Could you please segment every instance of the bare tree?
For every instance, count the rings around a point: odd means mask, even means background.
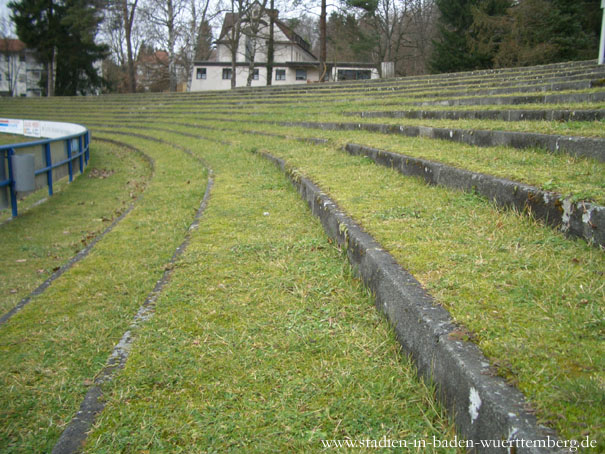
[[[231,57],[231,87],[233,90],[236,86],[236,66],[239,46],[242,33],[242,25],[243,17],[247,14],[247,10],[249,6],[248,0],[230,0],[230,8],[225,17],[224,26],[221,38],[225,40],[225,46],[229,49]]]
[[[189,5],[188,9],[189,17],[189,22],[184,42],[182,56],[182,61],[187,78],[187,89],[189,90],[191,82],[193,62],[195,58],[207,59],[210,55],[204,55],[201,48],[204,43],[204,35],[211,33],[209,21],[218,15],[220,10],[213,12],[209,10],[211,4],[210,0],[189,0]]]
[[[262,0],[262,4],[261,2],[248,9],[247,15],[245,20],[246,26],[242,28],[242,33],[245,38],[245,56],[248,63],[248,73],[246,86],[250,87],[254,76],[254,68],[257,50],[267,37],[260,34],[263,23],[262,18],[266,11],[267,0]]]
[[[394,61],[396,66],[400,56],[400,52],[404,45],[408,44],[406,40],[406,31],[408,19],[407,11],[408,5],[408,1],[388,0],[380,0],[376,12],[373,16],[371,22],[376,29],[379,36],[376,52],[376,62],[387,61]]]
[[[128,81],[129,91],[132,93],[136,92],[136,79],[134,57],[133,51],[132,34],[134,21],[138,0],[133,0],[130,2],[127,0],[121,0],[122,15],[125,43],[126,41],[127,53]]]
[[[108,0],[105,9],[105,17],[101,29],[104,40],[109,46],[113,62],[122,72],[119,83],[120,91],[135,92],[137,88],[136,71],[136,62],[139,49],[144,37],[142,32],[141,19],[138,9],[139,0]]]
[[[154,42],[165,49],[168,55],[168,66],[170,82],[169,87],[169,91],[176,91],[177,84],[176,63],[176,53],[177,43],[182,37],[186,30],[185,15],[188,5],[188,0],[146,0],[145,6],[142,10],[145,20],[150,26],[149,31]]]
[[[327,68],[326,64],[327,58],[327,32],[326,28],[327,18],[327,9],[326,0],[321,0],[321,8],[319,24],[320,30],[320,54],[319,61],[320,65],[319,70],[319,82],[324,81],[325,76]]]
[[[410,6],[409,13],[410,17],[409,34],[414,47],[414,52],[411,57],[412,63],[411,74],[423,74],[427,72],[429,59],[432,49],[432,42],[435,36],[438,12],[434,0],[412,0]]]
[[[266,85],[269,86],[272,84],[273,73],[274,57],[274,38],[275,16],[275,8],[274,0],[271,0],[270,5],[270,9],[269,14],[270,18],[269,31],[269,35],[267,45],[267,57],[266,80]]]
[[[317,0],[312,2],[305,0],[294,0],[293,4],[296,7],[303,6],[308,13],[317,14],[311,9],[317,5],[316,1],[318,1],[320,9],[319,20],[319,81],[324,81],[326,76],[327,68],[326,64],[328,59],[327,52],[327,17],[328,7],[338,7],[338,4],[328,4],[326,0]]]

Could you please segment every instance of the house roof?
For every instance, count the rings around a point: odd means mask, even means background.
[[[4,53],[8,52],[9,53],[15,53],[22,52],[26,47],[25,43],[17,39],[2,38],[0,41],[0,52]]]
[[[277,10],[266,9],[266,15],[274,15],[274,23],[284,34],[290,41],[290,42],[298,45],[315,59],[316,57],[311,52],[311,45],[303,38],[295,32],[283,22],[277,19],[278,14]],[[240,13],[226,13],[221,31],[217,42],[221,42],[240,17]]]
[[[158,64],[158,63],[167,65],[169,61],[169,57],[167,51],[156,51],[151,54],[141,53],[138,58],[138,62],[144,64]]]

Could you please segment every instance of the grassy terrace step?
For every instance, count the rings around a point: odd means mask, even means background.
[[[424,101],[418,101],[411,103],[411,105],[420,106],[455,106],[500,105],[516,105],[533,103],[544,104],[556,104],[594,102],[605,103],[605,91],[575,92],[553,94],[537,95],[512,94],[507,96],[465,97],[461,97],[456,99],[451,99]],[[385,103],[382,105],[396,105],[396,103]]]
[[[437,97],[443,94],[477,93],[485,94],[507,93],[518,90],[522,86],[524,91],[553,91],[586,89],[598,86],[605,76],[605,70],[600,69],[596,71],[563,77],[554,76],[550,78],[536,80],[532,78],[526,80],[520,79],[512,79],[496,80],[491,82],[480,79],[443,82],[420,81],[416,83],[396,84],[392,82],[385,85],[370,84],[350,86],[344,84],[334,85],[332,89],[325,88],[320,92],[321,96],[333,95],[337,96],[366,94],[383,97],[388,96],[402,96],[399,92],[404,91],[407,96],[425,95],[432,94]],[[197,101],[224,100],[275,99],[316,97],[318,94],[316,90],[299,90],[293,90],[276,92],[272,90],[255,91],[232,91],[222,94],[209,93],[185,99],[174,98],[172,102],[177,103],[189,103]],[[472,86],[472,91],[459,89]]]
[[[156,105],[122,106],[110,109],[105,109],[100,113],[98,108],[88,107],[83,105],[78,109],[84,121],[104,119],[109,116],[130,121],[171,120],[177,118],[217,115],[221,118],[241,114],[246,114],[242,119],[247,120],[251,116],[259,118],[264,115],[268,118],[276,113],[282,114],[276,106],[269,107],[265,106],[208,106],[199,103],[197,108],[181,108],[178,104],[169,108],[156,102]],[[584,112],[603,111],[605,107],[604,103],[572,103],[552,105],[546,111],[543,106],[538,104],[512,105],[499,105],[483,106],[480,111],[473,106],[463,106],[453,107],[445,110],[440,106],[431,106],[424,108],[410,106],[410,110],[405,110],[412,116],[417,116],[416,112],[426,112],[427,116],[438,115],[431,112],[442,112],[446,116],[472,116],[474,112],[485,112],[487,116],[499,116],[501,112],[511,112],[511,118],[520,113],[528,112],[528,118],[534,117],[536,110],[538,117],[543,112],[575,112],[579,114],[569,121],[577,121]],[[344,101],[331,103],[321,103],[321,114],[326,115],[330,114],[337,115],[349,114],[346,109],[365,107],[376,108],[370,103]],[[69,118],[69,115],[63,114],[52,109],[37,109],[38,117],[42,116],[48,118],[53,115],[57,118]],[[317,106],[312,104],[296,105],[297,114],[317,114]],[[17,112],[28,113],[29,109],[14,107],[10,110]],[[69,111],[69,106],[59,104],[59,107]],[[389,113],[403,111],[375,111]],[[366,111],[370,117],[374,111]],[[292,109],[283,109],[287,114]],[[543,122],[540,126],[547,125]]]
[[[289,109],[293,103],[299,109],[317,109],[319,100],[323,101],[319,105],[326,110],[332,108],[334,113],[340,114],[343,109],[373,107],[378,101],[382,106],[395,105],[423,106],[424,102],[438,106],[442,103],[451,103],[455,105],[459,102],[470,105],[483,104],[512,104],[538,102],[545,101],[545,96],[534,97],[523,94],[519,96],[513,95],[495,98],[473,97],[450,100],[445,99],[436,103],[425,101],[419,104],[416,98],[400,97],[395,100],[386,101],[380,97],[365,96],[361,98],[353,95],[347,97],[323,96],[319,99],[312,97],[293,97],[281,99],[264,99],[255,100],[245,99],[237,101],[217,101],[217,100],[192,103],[192,107],[196,105],[202,110],[206,110],[210,107],[219,108],[230,108],[234,106],[238,108],[273,110],[283,108]],[[568,92],[561,95],[546,95],[546,97],[557,96],[552,100],[558,104],[586,102],[598,103],[605,101],[605,92],[601,89]],[[177,115],[182,110],[181,106],[186,104],[175,104],[171,101],[172,95],[164,96],[163,102],[158,101],[154,103],[141,102],[128,106],[129,112],[160,113],[173,112]],[[28,101],[21,103],[12,101],[3,106],[7,112],[14,115],[29,111]],[[55,106],[48,105],[44,107],[38,106],[36,110],[38,116],[44,112],[56,113]],[[94,111],[98,110],[93,104],[79,106],[77,110]],[[125,108],[124,103],[113,105],[112,111],[123,112]],[[72,108],[71,103],[56,101],[67,110]],[[196,109],[189,112],[194,113]]]
[[[525,121],[596,121],[605,119],[605,109],[591,110],[540,110],[536,109],[496,110],[468,110],[464,111],[442,110],[392,110],[386,111],[382,110],[370,111],[349,111],[341,113],[344,116],[349,116],[365,118],[394,118],[417,119],[446,120],[459,120],[463,119],[480,120]]]
[[[351,154],[368,157],[377,163],[395,169],[404,175],[417,176],[423,179],[428,183],[475,193],[498,205],[524,212],[553,226],[570,235],[583,238],[596,247],[605,250],[605,207],[584,201],[575,202],[556,193],[545,191],[510,180],[494,178],[493,176],[468,171],[421,159],[355,144],[347,144],[345,150]]]
[[[499,205],[519,210],[558,228],[567,234],[582,238],[598,248],[605,248],[605,208],[601,206],[605,192],[605,170],[602,164],[590,161],[580,160],[580,164],[562,161],[546,174],[547,182],[541,185],[542,189],[516,181],[496,177],[480,172],[475,172],[424,159],[419,159],[409,156],[343,141],[341,147],[349,153],[368,157],[377,163],[396,169],[404,175],[419,176],[429,183],[477,193]],[[563,177],[570,181],[580,178],[586,184],[587,176],[592,175],[595,180],[592,185],[582,186],[582,191],[572,195],[563,195],[552,191],[553,177],[563,169],[568,170],[571,163],[576,167],[573,173]],[[263,134],[276,137],[287,138],[289,136],[272,131],[247,130],[240,127],[238,131],[250,134]],[[311,143],[324,143],[328,139],[312,137],[306,137]],[[206,125],[202,127],[227,131],[231,129]],[[533,170],[544,170],[544,162]],[[497,168],[502,171],[502,161],[499,161]],[[476,157],[466,164],[474,164]],[[530,172],[530,178],[535,178],[534,172]],[[594,198],[600,199],[597,204],[593,203]],[[185,122],[176,125],[188,126]],[[199,123],[194,123],[196,128],[200,127]],[[539,160],[537,156],[530,160]],[[300,136],[293,139],[301,140]]]
[[[338,148],[343,148],[352,143],[358,143],[392,152],[405,154],[418,158],[440,162],[457,168],[514,180],[519,183],[538,187],[541,190],[559,193],[575,202],[584,201],[605,205],[605,181],[603,177],[605,166],[593,160],[581,159],[562,154],[551,154],[538,149],[520,150],[504,147],[497,147],[479,150],[475,147],[424,138],[412,138],[372,134],[362,131],[319,131],[302,128],[286,128],[273,124],[246,123],[242,122],[202,121],[196,119],[185,121],[155,121],[155,127],[166,129],[182,126],[195,128],[197,134],[204,134],[206,130],[224,131],[229,133],[240,132],[254,134],[265,133],[289,136],[294,138],[323,139],[329,140]],[[91,125],[114,127],[128,123],[99,123],[90,122]]]
[[[419,383],[409,362],[400,356],[392,332],[371,307],[371,298],[343,263],[342,253],[332,246],[283,177],[270,164],[238,147],[211,146],[199,147],[199,140],[174,134],[142,130],[161,139],[186,145],[208,161],[216,174],[211,200],[186,252],[175,266],[171,282],[157,301],[155,316],[139,333],[124,372],[107,389],[107,405],[87,443],[85,452],[128,452],[135,450],[182,452],[221,452],[240,450],[251,453],[320,451],[322,438],[380,438],[384,432],[395,438],[429,438],[453,433],[430,389]]]
[[[539,133],[554,136],[573,136],[596,139],[605,137],[605,120],[591,121],[577,121],[573,120],[563,122],[554,120],[509,122],[504,120],[478,119],[462,119],[458,120],[446,119],[410,119],[388,118],[381,119],[379,123],[370,118],[362,118],[353,123],[349,120],[343,123],[341,115],[325,114],[316,117],[319,122],[339,123],[344,125],[355,124],[364,126],[369,125],[376,125],[412,127],[425,127],[439,129],[448,129],[455,125],[455,130],[484,131],[522,133]],[[291,118],[301,118],[301,115],[282,116],[283,120]],[[259,121],[266,117],[258,116]]]
[[[604,424],[600,385],[603,379],[603,356],[598,354],[605,296],[602,276],[605,259],[602,253],[580,242],[566,240],[562,236],[516,213],[498,211],[476,196],[436,187],[429,187],[413,178],[404,179],[393,171],[373,165],[365,158],[348,156],[330,147],[306,145],[272,138],[234,134],[229,137],[245,148],[265,149],[283,158],[315,181],[408,269],[453,316],[461,326],[461,336],[477,343],[491,360],[495,370],[520,388],[534,405],[541,421],[556,428],[563,437],[577,437],[588,434],[602,443]],[[222,132],[204,131],[205,135],[224,136]]]
[[[592,189],[592,193],[596,196],[602,195],[605,171],[597,165],[587,172],[580,172],[575,168],[575,176],[579,176],[581,180],[586,180],[586,175],[594,174],[596,180],[592,188],[584,186],[570,201],[548,190],[552,190],[553,174],[549,172],[541,186],[544,190],[525,185],[520,181],[495,179],[481,173],[477,174],[454,168],[444,167],[440,164],[433,163],[404,156],[402,161],[398,155],[361,147],[362,152],[369,153],[392,167],[394,159],[399,163],[395,166],[406,174],[419,172],[430,182],[438,182],[469,190],[473,188],[481,194],[506,206],[513,206],[520,210],[530,209],[530,213],[552,225],[559,226],[567,233],[587,239],[598,247],[605,244],[601,214],[602,208],[586,202],[592,197],[585,191]],[[555,170],[555,175],[561,168],[567,170],[569,162],[561,161]],[[361,150],[358,145],[348,143],[343,145],[349,150]]]
[[[98,243],[89,255],[68,271],[40,296],[35,299],[0,329],[0,387],[3,391],[3,404],[0,410],[0,451],[8,453],[49,452],[62,430],[72,417],[92,380],[105,363],[114,345],[128,326],[134,314],[159,277],[190,223],[203,195],[206,181],[204,169],[198,161],[168,147],[137,139],[129,143],[142,149],[155,160],[155,175],[129,215]],[[29,219],[20,217],[25,224]]]
[[[123,212],[144,189],[150,177],[151,168],[142,156],[125,149],[95,141],[92,145],[90,163],[83,175],[79,176],[69,185],[65,185],[43,204],[27,209],[29,200],[20,201],[20,215],[15,219],[0,226],[1,253],[0,258],[1,277],[0,282],[0,316],[2,316],[95,238],[116,218]],[[39,201],[41,196],[48,196],[45,189],[39,194],[32,194],[28,197]]]
[[[464,129],[441,127],[397,125],[367,123],[291,122],[280,122],[284,126],[299,126],[317,129],[362,130],[387,134],[399,134],[414,137],[418,136],[464,143],[481,147],[508,146],[515,148],[543,148],[550,152],[563,152],[578,157],[586,157],[605,162],[605,139],[542,134],[527,132],[469,129]]]
[[[605,138],[605,120],[591,121],[522,121],[512,122],[503,120],[463,119],[456,120],[448,119],[429,119],[383,118],[379,124],[372,118],[359,118],[356,122],[342,121],[342,113],[334,113],[327,111],[315,113],[313,122],[306,121],[309,116],[307,111],[299,112],[295,109],[278,109],[270,113],[256,113],[252,119],[246,112],[235,112],[230,115],[200,113],[197,118],[216,118],[224,121],[258,123],[277,123],[283,126],[300,126],[321,129],[363,129],[392,134],[418,135],[427,134],[439,136],[439,130],[445,130],[445,137],[438,137],[446,140],[461,141],[473,144],[473,137],[462,138],[451,135],[449,130],[458,131],[457,135],[466,131],[471,135],[475,133],[483,139],[483,134],[487,134],[485,146],[491,146],[489,142],[490,136],[502,135],[505,141],[507,135],[521,136],[525,133],[536,133],[553,137],[538,139],[535,146],[541,146],[540,140],[544,141],[544,147],[552,151],[558,151],[555,143],[549,144],[550,140],[555,141],[561,136],[586,138],[588,143],[592,142],[592,138],[597,139]],[[596,139],[594,156],[600,156],[602,147],[598,146],[600,141]],[[427,131],[413,129],[426,126]],[[526,147],[521,140],[517,147]],[[496,144],[507,144],[498,141],[493,137]],[[581,145],[573,145],[568,149],[572,149]],[[275,121],[276,115],[280,121]]]
[[[395,85],[379,86],[366,84],[366,88],[355,87],[347,88],[346,84],[335,85],[333,90],[322,90],[321,95],[325,100],[330,96],[335,97],[369,95],[381,98],[390,97],[402,97],[402,92],[409,98],[455,96],[509,94],[522,90],[523,92],[576,90],[589,89],[598,85],[605,75],[605,71],[601,69],[596,72],[575,76],[542,80],[512,80],[507,79],[493,83],[477,82],[464,80],[459,82],[432,84],[420,83],[412,85]],[[314,90],[305,91],[299,90],[294,91],[278,92],[271,90],[258,91],[260,92],[244,91],[231,91],[219,94],[213,93],[201,95],[194,95],[186,99],[176,96],[171,97],[169,104],[181,103],[190,104],[195,102],[217,100],[243,101],[270,99],[274,101],[287,100],[294,98],[302,100],[316,97],[318,93]],[[111,101],[109,97],[105,97],[104,105],[121,105],[121,101]],[[151,103],[161,100],[166,103],[166,98],[146,97],[145,101]],[[463,86],[472,86],[472,90],[467,89],[461,91],[459,84]],[[69,101],[73,105],[80,104]],[[573,82],[574,77],[579,80]]]
[[[447,122],[431,121],[418,121],[418,126],[409,125],[411,121],[401,125],[397,120],[393,120],[389,123],[372,123],[366,120],[355,123],[347,122],[272,121],[266,120],[248,120],[248,122],[259,123],[273,122],[286,127],[299,127],[323,130],[338,130],[351,131],[360,130],[377,133],[393,135],[403,135],[411,137],[424,137],[463,143],[480,147],[506,146],[520,149],[531,148],[541,148],[553,153],[565,153],[578,157],[585,157],[605,162],[605,138],[597,137],[584,137],[591,133],[602,135],[602,129],[599,122],[585,125],[581,123],[571,123],[570,126],[578,128],[589,133],[579,135],[568,134],[562,135],[544,134],[531,131],[538,129],[534,123],[524,123],[519,127],[530,131],[503,131],[498,129],[498,124],[494,124],[494,129],[463,129],[450,127]],[[239,122],[234,118],[221,118],[221,121]],[[427,126],[427,122],[432,124],[442,125],[446,127]],[[513,130],[517,123],[505,123],[505,125],[511,125]],[[560,123],[551,123],[556,128],[561,128]],[[469,122],[465,124],[475,126],[478,122]],[[481,122],[482,126],[490,125],[490,122]],[[241,116],[239,121],[246,121],[245,116]],[[280,117],[287,120],[287,114]]]

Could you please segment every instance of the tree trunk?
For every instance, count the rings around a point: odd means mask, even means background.
[[[249,57],[248,74],[246,84],[247,87],[251,87],[252,80],[253,80],[256,49],[256,39],[252,38],[253,43],[251,51]]]
[[[175,64],[175,49],[176,35],[175,24],[174,9],[173,0],[167,0],[168,14],[168,30],[169,62],[169,88],[170,92],[175,92],[177,87]]]
[[[138,0],[135,0],[129,13],[128,10],[128,0],[122,0],[122,8],[123,22],[127,47],[127,56],[128,86],[129,92],[134,93],[136,92],[136,77],[134,59],[132,45],[132,29],[135,11]]]
[[[327,52],[326,21],[326,0],[322,0],[321,3],[320,26],[320,50],[319,81],[323,81],[325,76],[326,68]]]
[[[268,86],[272,85],[273,70],[274,58],[274,25],[275,19],[273,14],[274,8],[274,0],[271,0],[270,7],[270,24],[268,45],[267,54],[267,76],[266,85]]]
[[[48,73],[47,80],[47,96],[50,97],[54,96],[54,68],[55,50],[53,49],[51,53],[49,61],[47,64],[47,69]]]
[[[231,30],[230,42],[231,60],[231,89],[236,88],[236,61],[240,35],[239,30],[241,18],[242,17],[238,17],[242,14],[241,2],[240,2],[237,14],[239,14]],[[231,13],[235,15],[235,1],[231,0]]]

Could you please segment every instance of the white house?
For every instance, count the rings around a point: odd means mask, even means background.
[[[320,63],[312,53],[310,44],[279,20],[277,10],[265,10],[262,14],[256,40],[247,31],[250,27],[250,20],[244,17],[241,21],[242,34],[237,44],[236,65],[236,87],[246,86],[249,70],[250,54],[255,51],[252,86],[267,86],[267,46],[268,48],[270,13],[274,18],[274,56],[272,85],[303,84],[318,81],[320,76]],[[234,27],[239,17],[236,13],[226,13],[222,29],[217,43],[216,61],[194,61],[190,91],[217,90],[231,89],[232,65],[230,39]],[[373,64],[359,63],[327,63],[325,79],[330,80],[373,79],[379,77],[378,70]],[[257,2],[256,7],[261,8]]]
[[[0,96],[40,96],[42,91],[39,85],[42,74],[44,70],[44,66],[37,61],[34,51],[26,48],[25,44],[21,41],[17,39],[2,38],[0,41]]]

